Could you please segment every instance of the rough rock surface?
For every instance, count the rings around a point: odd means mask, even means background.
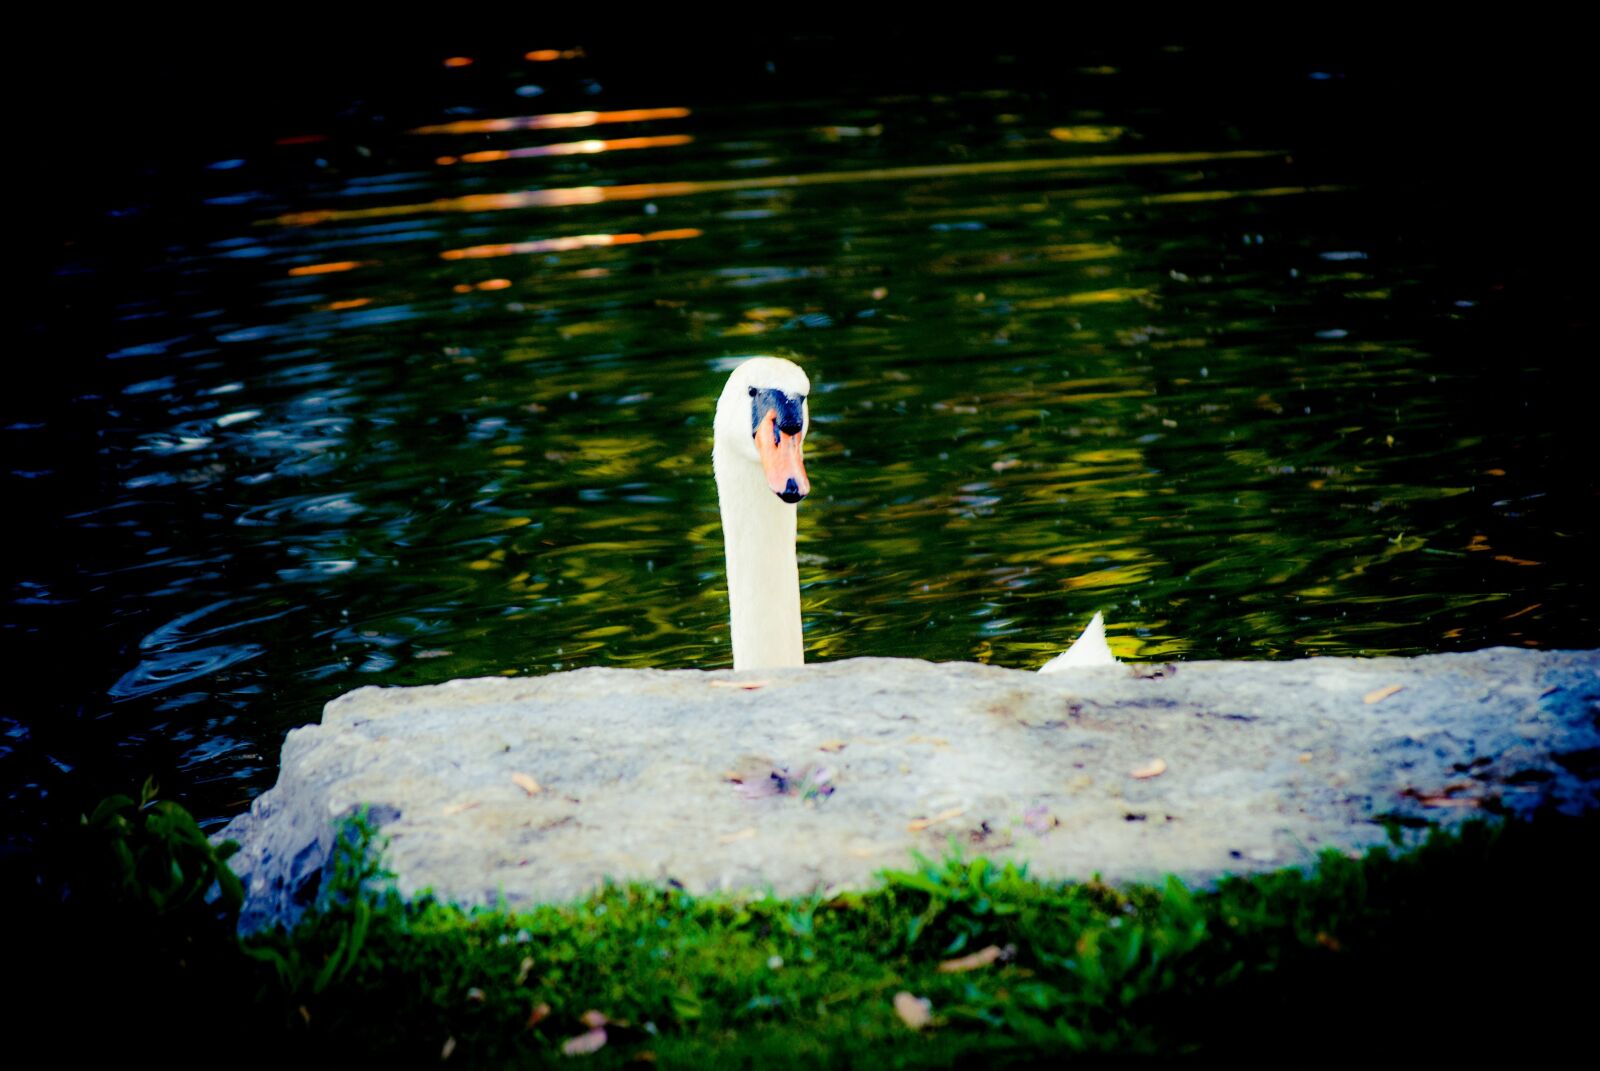
[[[1447,822],[1501,808],[1520,813],[1545,803],[1579,811],[1600,799],[1600,653],[1500,649],[1425,657],[1127,666],[1045,675],[973,664],[868,658],[760,673],[587,669],[535,678],[462,680],[431,687],[357,690],[327,704],[322,723],[291,731],[283,749],[280,781],[223,831],[244,846],[235,863],[249,890],[243,927],[292,918],[316,896],[339,818],[366,804],[390,841],[386,859],[407,894],[427,887],[462,903],[550,901],[576,897],[606,879],[674,880],[693,891],[767,887],[781,894],[870,883],[877,869],[906,865],[911,849],[938,856],[953,837],[963,850],[1027,859],[1035,873],[1062,878],[1153,879],[1171,871],[1188,880],[1309,862],[1318,851],[1381,842],[1383,814]]]

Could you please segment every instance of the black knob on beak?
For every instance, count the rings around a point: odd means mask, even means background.
[[[791,477],[787,481],[784,491],[778,495],[785,503],[795,503],[801,500],[804,496],[799,489],[796,480]]]

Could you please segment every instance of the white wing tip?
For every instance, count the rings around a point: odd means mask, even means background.
[[[1064,652],[1052,659],[1039,669],[1040,673],[1050,673],[1084,667],[1114,665],[1118,662],[1113,655],[1106,640],[1103,614],[1097,611],[1078,639]]]

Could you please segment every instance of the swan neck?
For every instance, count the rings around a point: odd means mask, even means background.
[[[800,666],[804,662],[796,547],[797,505],[782,502],[769,488],[760,467],[717,446],[713,453],[724,537],[734,664],[736,670]]]

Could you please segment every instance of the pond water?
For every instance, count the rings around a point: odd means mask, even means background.
[[[1118,654],[1135,659],[1284,658],[1596,644],[1593,448],[1559,364],[1593,336],[1521,271],[1479,197],[1424,152],[1396,159],[1407,139],[1359,68],[1290,56],[1216,89],[1203,53],[1155,46],[1058,62],[993,49],[963,64],[883,68],[823,47],[741,56],[719,80],[711,52],[687,70],[568,41],[396,59],[387,82],[227,136],[208,130],[151,164],[118,164],[54,247],[33,336],[38,370],[0,409],[13,525],[5,640],[24,699],[5,715],[0,777],[14,818],[67,785],[113,789],[152,772],[214,825],[272,782],[281,735],[348,688],[596,666],[718,667],[730,664],[720,531],[708,457],[712,410],[725,373],[745,355],[779,352],[802,363],[814,384],[800,550],[808,660],[888,655],[1037,667],[1102,609]]]

